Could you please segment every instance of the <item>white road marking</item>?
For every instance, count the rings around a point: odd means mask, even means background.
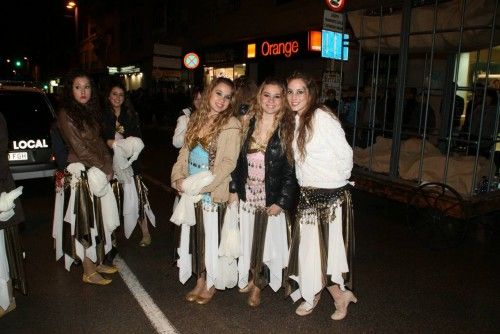
[[[176,192],[176,190],[170,186],[165,184],[159,180],[147,174],[143,174],[143,178],[146,179],[153,184],[160,187],[164,190],[168,192]]]
[[[158,333],[167,334],[177,334],[179,333],[154,302],[150,295],[145,290],[137,278],[130,269],[122,258],[118,254],[114,260],[114,265],[116,265],[123,280],[141,307],[155,329]]]

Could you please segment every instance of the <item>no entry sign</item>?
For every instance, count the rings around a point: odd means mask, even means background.
[[[185,54],[183,62],[185,67],[189,69],[194,69],[198,67],[200,63],[200,61],[199,57],[196,53],[192,52]]]
[[[341,12],[344,8],[347,0],[325,0],[326,4],[330,10],[337,12]]]

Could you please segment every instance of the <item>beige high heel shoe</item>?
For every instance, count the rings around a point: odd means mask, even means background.
[[[357,299],[351,291],[347,290],[346,291],[342,291],[340,295],[335,297],[334,298],[335,302],[334,302],[336,310],[331,316],[331,319],[336,320],[341,320],[345,318],[347,314],[347,310],[349,303],[354,302],[352,303],[357,303]]]
[[[244,288],[240,288],[238,291],[241,293],[247,293],[251,291],[252,291],[255,286],[253,282],[254,281],[250,281]]]
[[[216,292],[215,287],[211,287],[209,290],[201,291],[201,293],[197,296],[196,301],[197,304],[202,305],[208,304],[212,299]],[[206,288],[207,287],[203,288],[206,289]]]
[[[320,299],[321,293],[321,292],[316,295],[315,296],[313,300],[313,304],[311,305],[305,301],[301,303],[297,309],[295,311],[297,315],[301,316],[305,316],[311,314],[314,309],[317,305]]]

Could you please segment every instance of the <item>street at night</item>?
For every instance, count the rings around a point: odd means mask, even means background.
[[[170,0],[27,0],[0,4],[0,334],[159,333],[378,333],[500,333],[500,0],[222,0],[200,1]]]
[[[324,291],[318,306],[310,316],[297,317],[294,312],[296,305],[289,299],[285,299],[283,289],[274,294],[269,287],[263,291],[262,304],[257,308],[251,308],[246,304],[247,295],[239,293],[237,288],[217,292],[209,305],[199,305],[185,301],[184,296],[194,284],[193,277],[183,286],[178,279],[178,271],[172,262],[173,224],[169,222],[174,195],[167,187],[171,165],[177,151],[170,146],[171,130],[145,129],[144,172],[152,206],[157,218],[157,226],[152,232],[152,245],[146,248],[138,247],[140,237],[136,231],[128,241],[123,236],[123,230],[119,231],[119,265],[126,265],[130,271],[112,275],[113,283],[104,287],[81,284],[81,267],[72,267],[71,272],[66,271],[62,262],[56,262],[51,233],[52,223],[53,191],[49,183],[39,180],[22,183],[26,188],[22,203],[27,214],[22,234],[26,253],[26,263],[29,291],[27,296],[16,294],[17,309],[0,320],[0,333],[153,333],[157,331],[148,316],[156,321],[158,332],[201,333],[254,333],[261,332],[284,333],[338,332],[353,333],[496,333],[500,327],[500,296],[497,287],[500,277],[498,241],[481,241],[480,233],[471,234],[461,247],[438,251],[430,250],[412,235],[405,222],[405,206],[357,190],[354,198],[356,225],[356,254],[354,283],[359,303],[349,307],[349,315],[343,322],[334,322],[329,317],[334,310],[333,299]],[[125,281],[130,282],[132,274],[145,291],[134,298]],[[146,292],[158,309],[144,303]]]

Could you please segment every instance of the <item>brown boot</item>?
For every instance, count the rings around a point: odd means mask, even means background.
[[[248,299],[248,305],[252,307],[256,307],[260,305],[261,301],[261,289],[255,286],[254,287],[252,290]]]

